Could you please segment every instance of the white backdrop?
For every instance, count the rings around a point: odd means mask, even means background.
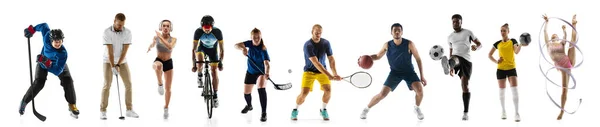
[[[345,1],[341,2],[327,1],[177,1],[143,1],[104,0],[100,1],[24,0],[5,4],[2,8],[2,37],[4,44],[2,68],[5,73],[1,73],[3,88],[0,115],[3,126],[144,126],[152,125],[251,126],[357,125],[364,126],[386,125],[393,126],[578,126],[598,123],[592,122],[599,111],[597,84],[593,78],[598,69],[591,53],[598,44],[593,41],[599,21],[596,8],[590,2],[578,1],[467,1],[463,0],[445,1]],[[317,23],[323,25],[323,38],[330,39],[339,74],[345,76],[361,70],[356,64],[356,60],[360,55],[377,53],[383,43],[391,39],[390,26],[397,21],[404,26],[404,37],[414,41],[421,55],[428,84],[424,89],[425,95],[422,106],[425,119],[419,122],[413,112],[414,93],[407,90],[403,81],[397,90],[372,109],[367,120],[359,120],[360,112],[380,89],[389,71],[386,58],[375,62],[374,67],[367,71],[373,75],[374,81],[370,88],[358,89],[345,82],[333,82],[333,95],[328,107],[332,121],[322,123],[317,109],[321,107],[321,91],[316,90],[309,95],[305,104],[300,107],[300,113],[298,122],[290,122],[289,118],[301,85],[301,74],[304,63],[302,49],[304,42],[309,39],[312,25]],[[555,121],[559,111],[546,96],[544,78],[538,68],[538,33],[543,20],[540,16],[545,13],[552,17],[560,17],[570,21],[573,14],[578,14],[580,41],[579,45],[587,56],[584,65],[573,71],[579,84],[578,88],[570,93],[568,107],[573,108],[577,98],[582,97],[584,101],[578,112],[573,115],[565,114],[562,121]],[[36,99],[38,111],[47,116],[48,120],[42,123],[32,115],[31,104],[27,107],[25,116],[19,116],[17,112],[21,98],[29,86],[28,81],[27,44],[22,32],[28,25],[47,22],[51,28],[61,28],[65,33],[64,44],[70,54],[68,64],[74,79],[78,106],[81,112],[79,120],[70,118],[58,78],[50,73],[45,87]],[[107,122],[99,120],[100,93],[103,84],[102,71],[102,31],[113,23],[114,15],[122,11],[127,17],[125,26],[133,31],[133,43],[127,55],[133,82],[133,99],[134,109],[140,115],[139,119],[118,120],[119,113],[115,81],[112,88]],[[195,74],[190,71],[190,54],[194,30],[199,27],[201,17],[207,14],[213,15],[217,26],[223,31],[225,46],[224,70],[220,73],[221,83],[219,92],[221,105],[216,111],[212,120],[207,120],[205,104],[201,101],[200,92],[196,85]],[[233,48],[235,43],[250,39],[250,30],[255,27],[261,29],[272,60],[272,74],[275,81],[293,81],[294,87],[287,91],[276,91],[268,83],[268,122],[259,123],[260,109],[257,91],[253,90],[253,104],[255,108],[250,115],[243,115],[239,113],[245,104],[243,97],[243,80],[246,67],[245,58],[240,51]],[[470,121],[461,121],[463,108],[459,78],[444,75],[439,62],[431,60],[427,53],[430,47],[437,44],[442,45],[448,52],[447,37],[452,31],[451,16],[457,13],[463,15],[463,28],[472,30],[483,44],[483,49],[472,53],[474,67],[470,88],[472,93],[470,115]],[[529,47],[523,47],[521,53],[516,56],[519,81],[521,123],[513,123],[514,113],[511,92],[507,89],[506,104],[509,120],[500,120],[501,109],[498,98],[498,86],[495,77],[496,65],[488,60],[487,55],[494,42],[500,39],[500,25],[510,23],[510,37],[517,38],[523,32],[531,32],[533,41]],[[162,121],[164,97],[157,94],[157,82],[151,64],[156,56],[155,50],[145,53],[162,19],[170,19],[175,27],[172,36],[180,38],[173,52],[175,77],[173,83],[169,120]],[[42,49],[41,36],[38,32],[32,39],[32,55],[37,54]],[[553,96],[558,97],[560,93],[558,88],[550,87]],[[554,24],[551,33],[559,33],[560,24]],[[551,72],[552,79],[560,79],[556,71]],[[287,69],[293,69],[291,77],[287,75]],[[125,90],[120,80],[121,91]]]

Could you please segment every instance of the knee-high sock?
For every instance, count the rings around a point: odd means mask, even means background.
[[[464,93],[462,94],[464,107],[464,112],[467,113],[469,109],[469,105],[470,97],[471,96],[470,92],[466,92],[468,93]]]
[[[265,88],[259,88],[258,91],[261,105],[262,113],[266,113],[267,103],[267,94]]]
[[[518,90],[516,86],[515,87],[511,87],[512,92],[513,96],[513,100],[515,107],[515,112],[518,113],[518,101],[519,103]]]
[[[503,114],[505,111],[505,88],[500,88],[500,100]]]
[[[252,102],[251,104],[252,99],[251,94],[244,94],[244,97],[247,104],[247,106],[252,106]]]

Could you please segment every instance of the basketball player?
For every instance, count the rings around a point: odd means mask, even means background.
[[[370,109],[378,103],[383,99],[398,86],[400,82],[404,80],[409,90],[416,92],[415,99],[415,104],[414,109],[417,114],[417,118],[420,120],[424,119],[424,116],[419,107],[423,98],[423,88],[426,84],[426,81],[423,75],[423,71],[422,64],[419,54],[414,43],[410,40],[403,38],[402,39],[403,29],[402,25],[398,23],[394,23],[391,27],[391,33],[394,39],[384,43],[383,48],[376,54],[370,56],[373,60],[377,60],[381,59],[385,55],[386,55],[391,69],[389,74],[380,93],[379,93],[372,98],[370,102],[365,109],[364,108],[360,117],[362,119],[366,119],[366,116]],[[420,72],[421,78],[415,73],[413,64],[412,63],[412,57],[415,57]]]

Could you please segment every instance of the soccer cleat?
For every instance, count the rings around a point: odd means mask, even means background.
[[[507,118],[506,114],[507,113],[503,112],[502,113],[501,119],[504,120],[508,119]]]
[[[126,112],[126,116],[129,117],[135,118],[139,118],[139,115],[135,112],[132,110],[127,110]]]
[[[469,114],[465,112],[463,115],[462,119],[463,121],[467,121],[469,119],[468,115]]]
[[[101,114],[100,119],[102,120],[106,120],[107,119],[106,112],[107,111],[101,111]]]
[[[451,72],[449,72],[450,70],[449,61],[447,57],[445,56],[443,56],[441,62],[443,69],[445,75],[447,75]]]
[[[363,110],[360,116],[361,119],[366,119],[367,115],[369,111],[369,110],[370,109],[367,108],[363,109]]]
[[[320,110],[321,116],[322,116],[324,120],[328,121],[329,119],[328,113],[326,109],[322,109]]]
[[[420,120],[423,120],[424,118],[424,117],[423,113],[422,113],[420,108],[416,106],[415,107],[415,113],[417,114],[417,118]]]
[[[267,120],[267,114],[266,113],[262,113],[261,116],[260,121],[262,122],[266,122]]]
[[[520,115],[517,113],[515,116],[515,122],[520,122],[521,120]]]
[[[248,105],[246,105],[241,112],[243,114],[245,114],[249,111],[253,110],[253,107]]]
[[[291,116],[292,121],[293,120],[297,120],[298,110],[297,109],[293,109]]]
[[[159,85],[158,90],[159,95],[164,95],[164,90],[163,85]]]

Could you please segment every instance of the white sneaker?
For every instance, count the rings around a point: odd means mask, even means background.
[[[424,116],[419,107],[415,106],[415,111],[417,115],[417,117],[419,120],[423,120],[424,118]]]
[[[360,116],[361,119],[366,119],[367,115],[367,113],[370,111],[368,110],[370,109],[367,108],[363,109],[363,110]]]
[[[506,112],[502,112],[501,120],[502,119],[503,120],[507,119]]]
[[[127,110],[126,112],[126,116],[129,117],[135,118],[139,118],[139,115],[132,110]]]
[[[462,119],[463,121],[467,121],[469,118],[467,113],[464,113]]]
[[[164,90],[163,85],[159,85],[158,90],[159,95],[164,95]]]
[[[168,108],[164,108],[164,116],[163,114],[164,119],[168,119],[169,115],[168,110]]]
[[[515,115],[515,122],[520,122],[521,121],[520,116],[518,113]]]
[[[215,108],[216,108],[220,105],[219,104],[218,98],[214,98],[213,101],[214,99],[213,103],[214,101],[213,106]]]
[[[447,57],[445,56],[443,56],[441,61],[443,69],[445,75],[448,75],[450,72],[449,73],[450,69],[449,62]]]
[[[106,120],[107,119],[106,112],[105,111],[101,111],[100,119],[102,120]]]

